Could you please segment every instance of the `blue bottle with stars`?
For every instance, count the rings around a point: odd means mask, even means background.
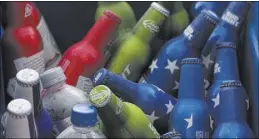
[[[219,118],[220,114],[219,112],[220,98],[220,92],[219,94],[220,88],[220,84],[225,81],[228,80],[239,80],[239,74],[236,49],[236,44],[235,44],[231,42],[218,42],[216,46],[217,48],[216,47],[217,52],[216,63],[214,67],[214,78],[213,83],[208,90],[208,98],[207,102],[209,107],[210,113],[211,114],[214,121],[214,125],[217,126],[219,122]],[[248,104],[249,102],[248,97],[247,96],[242,99],[246,100]],[[243,90],[246,95],[245,90],[243,87],[239,87],[239,89]],[[248,106],[247,109],[249,108]]]
[[[218,19],[217,15],[210,11],[203,10],[195,19],[184,31],[181,35],[168,41],[162,49],[158,55],[153,61],[146,73],[142,76],[139,82],[144,82],[156,85],[157,86],[166,92],[171,93],[175,96],[177,96],[175,92],[177,92],[179,83],[179,76],[180,70],[179,66],[183,58],[188,57],[200,57],[200,53],[207,40],[217,23]]]
[[[212,33],[202,51],[202,58],[205,65],[205,79],[210,85],[213,79],[213,74],[214,62],[216,58],[216,43],[219,41],[229,42],[233,42],[238,45],[238,44],[241,28],[248,12],[250,6],[250,2],[230,2],[227,8],[224,12],[219,23]]]
[[[238,138],[242,139],[247,138],[254,138],[253,133],[246,121],[246,103],[244,99],[243,99],[246,95],[247,94],[242,91],[242,86],[240,82],[241,81],[225,81],[225,82],[221,84],[220,89],[220,104],[221,102],[219,114],[220,112],[220,120],[219,124],[215,130],[213,134],[212,138]]]
[[[181,74],[180,79],[179,94],[177,103],[171,113],[170,117],[169,126],[169,130],[180,134],[181,138],[209,138],[209,132],[211,131],[210,126],[210,119],[208,107],[205,100],[205,94],[203,84],[204,76],[204,72],[202,64],[202,60],[197,58],[184,58],[181,63]]]
[[[145,83],[135,83],[131,81],[127,80],[122,77],[111,72],[104,68],[102,68],[96,72],[94,76],[93,81],[94,86],[101,85],[105,85],[111,89],[117,96],[121,97],[126,101],[136,104],[147,116],[148,118],[160,133],[161,134],[165,133],[168,129],[168,121],[169,115],[173,108],[176,103],[177,100],[173,97],[159,88],[153,85]]]
[[[195,2],[192,4],[191,11],[190,11],[193,18],[194,18],[204,9],[210,10],[212,11],[220,17],[221,15],[224,11],[227,6],[228,6],[229,2],[225,1],[202,1],[200,2]]]

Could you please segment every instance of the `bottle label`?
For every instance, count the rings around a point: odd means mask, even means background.
[[[226,13],[224,13],[223,17],[222,15],[222,20],[223,20],[232,25],[236,27],[239,27],[240,23],[240,18],[236,15],[230,12],[231,11],[226,11]]]
[[[46,65],[46,67],[50,67],[49,66],[53,67],[57,66],[58,62],[61,58],[61,54],[55,41],[52,35],[49,30],[44,18],[45,17],[41,17],[40,21],[37,27],[38,30],[42,38],[42,40],[44,51],[44,58]]]
[[[64,73],[71,62],[67,59],[64,59],[63,64],[62,62],[61,67],[63,69]]]
[[[118,100],[117,98],[117,102],[116,113],[117,115],[121,113],[122,112],[123,102],[121,98],[119,98]]]
[[[157,138],[160,138],[160,135],[155,128],[150,122],[148,125],[148,126],[152,131]]]
[[[196,138],[201,139],[205,138],[204,139],[211,137],[209,135],[209,132],[201,131],[196,131]]]
[[[144,27],[149,31],[153,33],[158,33],[159,31],[159,27],[160,26],[156,25],[156,22],[152,20],[144,20],[143,23]]]
[[[139,81],[139,83],[147,83],[147,82],[144,76],[142,76]]]
[[[191,26],[190,24],[184,31],[184,35],[190,40],[191,40],[199,33],[195,31]]]
[[[89,78],[83,76],[79,76],[76,86],[78,88],[86,92],[87,94],[90,93],[90,92],[93,88],[92,80]]]
[[[130,68],[130,64],[128,64],[124,70],[121,75],[124,79],[127,79],[128,76],[130,76],[131,72]]]
[[[68,127],[72,125],[71,120],[70,122],[70,117],[68,117],[59,121],[55,121],[53,125],[53,132],[55,133],[53,133],[56,138],[62,131],[63,131]]]

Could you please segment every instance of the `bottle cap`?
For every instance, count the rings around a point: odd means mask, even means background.
[[[181,61],[181,65],[188,64],[198,64],[203,65],[203,63],[201,59],[197,58],[185,58]]]
[[[23,69],[19,71],[16,75],[16,80],[19,85],[26,86],[32,86],[38,83],[39,81],[39,76],[38,72],[32,69]]]
[[[109,71],[107,69],[103,68],[102,68],[98,70],[95,74],[92,80],[94,86],[105,84],[106,80],[107,80],[109,75],[108,76]]]
[[[216,45],[217,50],[218,49],[223,48],[231,48],[236,49],[236,44],[235,44],[231,42],[218,42]]]
[[[220,84],[220,88],[222,89],[224,88],[237,87],[242,87],[242,85],[240,81],[238,80],[228,80],[223,82]]]
[[[114,20],[119,24],[121,23],[121,20],[119,16],[113,12],[109,10],[106,10],[102,13],[105,15],[110,18]]]
[[[61,67],[54,67],[56,68],[52,68],[44,72],[40,75],[41,83],[42,81],[43,88],[47,88],[52,86],[58,83],[66,80],[66,77]]]
[[[96,108],[89,104],[77,104],[73,107],[71,115],[71,123],[76,126],[79,127],[90,127],[95,126],[98,122]]]
[[[216,15],[213,11],[205,9],[201,11],[203,12],[199,13],[201,14],[208,20],[212,23],[216,25],[219,21],[220,19],[217,14]]]
[[[103,107],[108,104],[111,98],[112,93],[110,89],[106,86],[104,85],[101,85],[94,87],[89,94],[89,101],[96,107]]]
[[[15,99],[13,100],[9,103],[7,107],[7,111],[12,115],[10,116],[22,117],[30,115],[32,111],[32,107],[31,103],[27,100],[23,99]]]
[[[158,3],[157,2],[153,2],[151,5],[151,7],[158,11],[159,12],[166,16],[169,16],[170,14],[169,10],[168,10]]]

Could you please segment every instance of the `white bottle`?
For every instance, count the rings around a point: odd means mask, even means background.
[[[71,125],[70,118],[71,111],[74,105],[78,104],[79,103],[89,103],[88,99],[85,92],[75,87],[69,85],[65,83],[66,78],[61,67],[56,67],[48,70],[41,74],[40,77],[42,84],[43,88],[44,88],[41,94],[42,96],[43,103],[43,107],[47,109],[47,110],[51,116],[53,121],[54,126],[53,124],[54,135],[56,136],[58,135],[64,130]]]
[[[14,99],[8,104],[7,108],[7,112],[4,116],[5,130],[5,138],[38,138],[37,130],[35,125],[35,121],[32,112],[32,106],[30,102],[24,99]]]
[[[95,138],[102,139],[106,139],[106,138],[103,133],[99,130],[97,125],[98,125],[97,111],[96,110],[91,104],[78,104],[74,106],[71,115],[71,122],[73,125],[69,127],[60,134],[57,138],[57,139],[66,138],[78,138],[91,139]]]

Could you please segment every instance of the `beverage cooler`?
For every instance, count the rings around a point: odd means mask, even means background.
[[[240,1],[144,1],[82,1],[78,2],[30,1],[9,1],[0,3],[0,93],[1,138],[127,138],[157,138],[162,139],[185,138],[259,138],[259,91],[258,66],[259,62],[258,41],[258,2]]]

